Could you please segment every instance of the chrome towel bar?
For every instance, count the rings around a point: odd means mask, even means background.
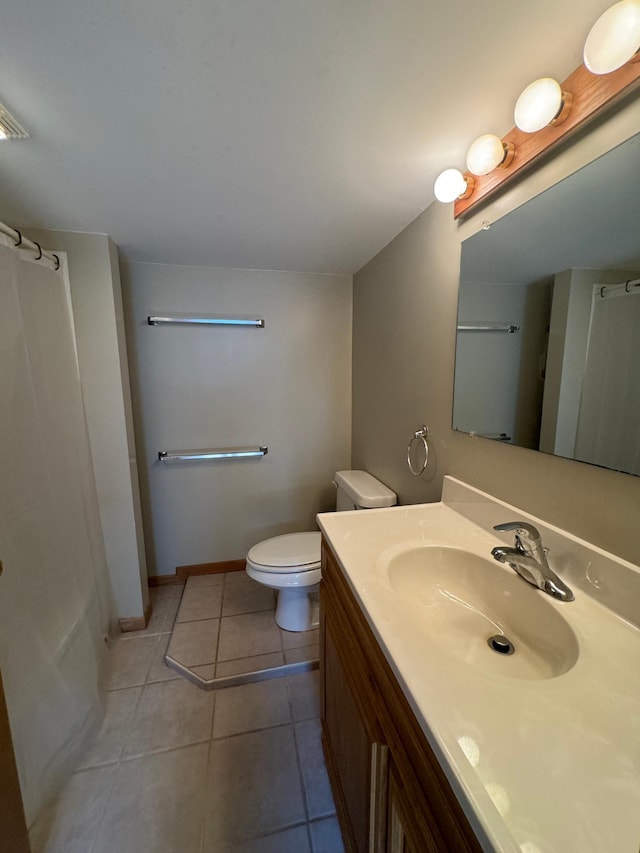
[[[162,451],[158,452],[158,461],[166,463],[170,463],[190,461],[199,461],[264,457],[268,452],[268,446],[253,446],[251,447],[234,447],[207,449],[184,451]]]
[[[164,324],[197,325],[230,326],[235,326],[265,328],[265,320],[260,318],[215,316],[192,314],[187,315],[175,314],[170,315],[163,315],[147,316],[148,325],[153,326]]]

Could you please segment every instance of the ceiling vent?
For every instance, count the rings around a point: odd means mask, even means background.
[[[24,129],[2,104],[0,104],[0,140],[13,139],[25,139],[29,138],[29,134]]]

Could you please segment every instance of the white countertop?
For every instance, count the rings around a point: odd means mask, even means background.
[[[446,478],[442,503],[318,515],[318,522],[334,552],[362,609],[485,849],[529,853],[639,853],[640,844],[640,631],[631,616],[640,613],[640,569],[452,478]],[[541,529],[551,565],[575,591],[575,602],[558,602],[533,587],[525,587],[532,596],[542,596],[567,620],[580,646],[576,664],[560,676],[541,679],[514,678],[471,665],[447,649],[447,643],[418,632],[390,585],[384,569],[389,554],[401,547],[432,545],[456,547],[490,560],[496,572],[514,573],[490,558],[491,547],[512,541],[512,535],[493,532],[492,524],[516,519],[528,520]]]

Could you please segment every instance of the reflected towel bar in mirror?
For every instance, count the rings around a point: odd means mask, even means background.
[[[166,463],[170,463],[190,461],[206,461],[226,459],[234,459],[264,457],[268,452],[268,446],[253,446],[251,447],[235,447],[181,451],[162,451],[158,452],[158,461]]]
[[[515,324],[475,324],[463,323],[457,325],[457,331],[506,332],[504,333],[512,334],[520,330],[520,326]]]

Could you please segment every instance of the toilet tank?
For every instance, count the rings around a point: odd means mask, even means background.
[[[376,508],[394,506],[397,502],[397,497],[395,493],[367,472],[360,470],[348,470],[336,472],[335,477],[335,483],[337,487],[337,494],[336,507],[337,511]]]

